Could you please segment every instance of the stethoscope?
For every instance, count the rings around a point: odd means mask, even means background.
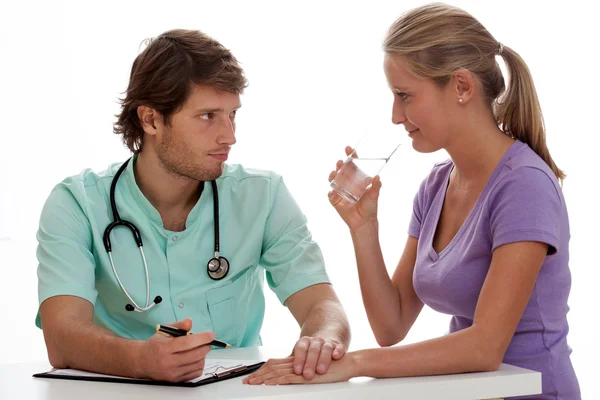
[[[140,232],[134,224],[128,221],[121,219],[116,207],[115,194],[116,185],[118,180],[131,158],[129,158],[118,170],[112,181],[110,191],[110,200],[113,216],[113,220],[107,227],[104,233],[103,242],[111,263],[112,269],[120,287],[131,303],[126,305],[125,309],[128,311],[144,312],[149,310],[156,305],[162,302],[162,296],[156,296],[151,304],[150,301],[150,287],[148,270]],[[146,281],[146,307],[140,307],[129,294],[122,283],[119,277],[113,261],[110,234],[113,229],[118,226],[123,226],[128,228],[132,233],[141,255],[144,265]],[[218,193],[216,182],[212,179],[211,183],[213,191],[214,227],[214,258],[210,259],[207,265],[207,273],[211,279],[216,280],[222,279],[228,274],[230,265],[228,260],[224,257],[220,256],[219,249],[219,216]]]

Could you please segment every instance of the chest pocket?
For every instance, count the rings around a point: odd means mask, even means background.
[[[245,270],[224,286],[210,290],[206,294],[208,309],[215,334],[217,339],[225,341],[235,347],[239,347],[253,324],[261,326],[265,307],[256,307],[262,298],[263,303],[262,287],[256,267]]]

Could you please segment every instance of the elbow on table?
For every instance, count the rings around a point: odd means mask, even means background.
[[[52,367],[59,369],[63,369],[68,367],[65,358],[60,349],[54,337],[48,332],[44,330],[44,335],[46,347],[48,358],[48,360]]]
[[[477,369],[482,372],[490,372],[497,371],[502,363],[504,356],[504,352],[494,348],[491,346],[484,346],[477,352],[478,355],[476,361]]]
[[[53,368],[59,369],[63,369],[68,367],[63,357],[56,351],[49,348],[47,350],[48,356],[48,360],[50,364]]]
[[[498,370],[502,362],[502,359],[492,358],[485,360],[481,363],[481,368],[482,372],[493,372]]]
[[[380,347],[388,347],[393,346],[401,342],[406,336],[407,332],[396,331],[398,332],[390,332],[375,334],[376,341]]]

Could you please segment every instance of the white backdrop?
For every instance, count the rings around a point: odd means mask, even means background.
[[[37,304],[35,233],[41,208],[52,187],[65,177],[89,167],[98,170],[129,155],[112,131],[113,115],[119,110],[115,99],[125,90],[131,65],[143,39],[177,27],[203,30],[231,49],[243,65],[250,83],[238,116],[238,140],[229,161],[280,172],[308,218],[315,239],[321,244],[334,286],[349,315],[353,331],[352,350],[376,345],[361,302],[351,242],[346,227],[327,201],[327,177],[346,144],[353,144],[363,130],[390,125],[392,94],[388,91],[382,70],[381,40],[387,28],[400,13],[424,2],[418,1],[345,2],[321,1],[273,2],[193,1],[38,2],[2,0],[0,10],[0,364],[46,359],[42,333],[33,325]],[[571,218],[571,267],[573,278],[569,312],[571,354],[585,398],[600,398],[600,388],[592,382],[597,379],[598,333],[590,328],[597,313],[595,248],[599,223],[597,203],[591,195],[597,176],[594,160],[598,155],[597,97],[600,92],[596,70],[598,65],[597,44],[600,32],[586,2],[509,1],[499,2],[455,0],[453,4],[464,8],[481,20],[497,39],[519,52],[529,65],[538,89],[548,130],[548,143],[556,163],[568,173],[564,188]],[[404,145],[384,169],[380,211],[382,247],[389,271],[393,271],[405,240],[414,193],[433,163],[447,157],[443,152],[423,156]],[[299,332],[294,320],[269,291],[263,337],[265,343],[292,345]],[[425,309],[405,342],[413,342],[445,333],[449,317]]]

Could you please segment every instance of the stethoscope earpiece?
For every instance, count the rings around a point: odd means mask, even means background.
[[[105,248],[109,256],[113,271],[120,287],[131,303],[126,305],[125,308],[128,312],[135,311],[142,312],[147,311],[156,305],[162,302],[162,296],[156,296],[153,303],[149,303],[150,289],[149,275],[140,232],[134,224],[121,219],[116,206],[115,195],[116,185],[118,180],[131,158],[121,166],[115,175],[111,183],[110,194],[110,200],[113,216],[113,220],[107,227],[104,233],[103,240]],[[111,231],[118,226],[125,226],[131,231],[138,246],[144,265],[146,280],[146,307],[142,307],[138,306],[126,290],[120,279],[116,270],[112,256],[112,248],[110,238]],[[219,219],[218,192],[216,183],[213,179],[211,183],[213,191],[214,221],[215,251],[215,257],[210,260],[207,265],[207,272],[210,278],[214,280],[221,280],[229,273],[230,265],[227,259],[219,256]]]
[[[153,307],[153,306],[162,302],[162,297],[160,296],[156,296],[152,304],[148,305],[143,309],[138,307],[137,310],[133,305],[129,304],[126,305],[125,310],[129,312],[136,311],[141,312],[146,311]]]

